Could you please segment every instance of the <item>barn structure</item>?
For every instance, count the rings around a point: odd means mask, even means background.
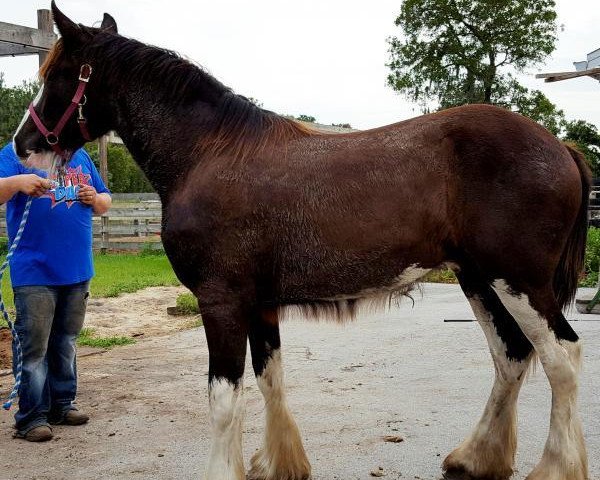
[[[577,62],[573,62],[576,70],[573,72],[561,72],[537,74],[535,78],[541,78],[545,79],[545,82],[553,82],[565,80],[584,76],[588,76],[597,80],[600,81],[600,48],[599,48],[587,54],[586,60]]]

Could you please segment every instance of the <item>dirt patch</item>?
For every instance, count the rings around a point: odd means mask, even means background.
[[[151,336],[162,335],[187,328],[194,321],[194,316],[169,316],[166,311],[167,307],[174,306],[178,295],[189,291],[184,287],[151,287],[134,293],[121,295],[115,298],[91,298],[88,303],[85,327],[93,328],[98,336]]]
[[[194,323],[196,316],[171,316],[166,313],[167,306],[174,306],[178,295],[188,291],[183,287],[151,287],[134,293],[124,294],[114,298],[90,298],[85,321],[85,327],[94,329],[96,335],[103,337],[113,336],[148,337],[167,334],[187,328]],[[10,368],[11,350],[11,337],[9,329],[1,329],[0,334],[0,371]]]
[[[11,352],[11,343],[12,337],[9,329],[5,328],[0,329],[0,370],[8,369],[10,365],[12,353]]]

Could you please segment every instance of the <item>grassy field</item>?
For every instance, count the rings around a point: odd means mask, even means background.
[[[113,297],[123,293],[133,292],[151,286],[163,286],[180,285],[165,255],[98,254],[94,256],[96,274],[91,284],[90,290],[93,297]],[[9,274],[6,270],[2,284],[2,294],[5,304],[11,311],[14,307]],[[4,321],[0,320],[0,325],[4,325]],[[5,259],[0,258],[0,263]]]
[[[106,255],[94,255],[96,274],[91,284],[91,295],[95,297],[115,297],[122,293],[134,292],[141,289],[152,286],[165,286],[180,285],[165,255],[118,255],[108,254]]]

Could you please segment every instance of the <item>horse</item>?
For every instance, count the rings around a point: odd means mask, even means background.
[[[486,337],[495,367],[495,381],[483,414],[470,435],[444,459],[442,468],[448,478],[503,480],[512,476],[516,449],[516,407],[518,394],[529,367],[539,358],[552,389],[550,430],[543,454],[527,480],[587,480],[586,450],[577,409],[578,373],[582,358],[581,342],[561,311],[573,300],[585,250],[590,173],[582,156],[528,118],[491,105],[471,105],[445,110],[375,129],[341,134],[320,132],[259,107],[223,85],[206,71],[172,52],[119,35],[115,19],[106,13],[99,28],[77,25],[51,3],[60,38],[40,71],[44,89],[30,108],[13,140],[19,157],[55,150],[64,157],[85,143],[115,129],[163,201],[162,242],[178,279],[197,296],[209,349],[209,402],[212,443],[205,474],[209,480],[241,480],[247,477],[242,456],[243,377],[248,340],[256,379],[266,404],[264,443],[251,460],[248,478],[256,480],[304,480],[310,478],[311,468],[297,425],[287,404],[283,376],[279,323],[288,308],[299,308],[307,317],[349,322],[363,303],[379,305],[405,292],[429,271],[445,265],[452,267]],[[64,118],[72,103],[79,107],[79,117]],[[71,101],[73,93],[83,88],[86,96]]]

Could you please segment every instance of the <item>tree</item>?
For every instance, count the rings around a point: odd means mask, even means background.
[[[262,102],[254,97],[247,97],[247,100],[251,102],[253,104],[260,108],[263,108],[263,102]]]
[[[14,87],[6,87],[4,80],[4,75],[0,71],[0,146],[11,140],[22,119],[29,104],[32,101],[40,87],[39,83],[35,81],[24,81],[20,86]]]
[[[125,147],[121,145],[109,144],[107,152],[108,180],[110,190],[115,193],[126,193],[153,192],[151,185],[137,165]],[[98,152],[97,144],[88,144],[87,149],[97,167],[99,167]]]
[[[315,123],[316,122],[316,118],[312,116],[303,114],[300,115],[295,118],[300,121],[311,123]]]
[[[499,104],[530,118],[543,126],[555,135],[558,136],[562,130],[565,123],[565,119],[564,112],[549,100],[541,91],[537,90],[530,91],[515,81],[510,87],[506,97],[499,102]]]
[[[574,143],[577,148],[584,154],[593,172],[594,176],[600,176],[600,134],[596,126],[588,122],[581,120],[565,122],[565,133],[563,140]]]
[[[503,70],[510,66],[518,72],[540,62],[555,49],[556,38],[556,16],[554,0],[405,0],[395,23],[402,31],[401,37],[388,38],[390,59],[387,65],[391,71],[387,78],[388,84],[411,100],[420,103],[424,111],[428,111],[432,102],[437,102],[439,109],[469,103],[495,103],[502,104],[515,95],[516,80]]]

